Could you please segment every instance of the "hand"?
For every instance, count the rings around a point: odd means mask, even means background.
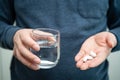
[[[22,30],[18,30],[14,36],[13,40],[14,44],[13,53],[14,51],[14,56],[21,62],[28,67],[34,70],[40,69],[38,68],[38,64],[40,64],[40,59],[35,55],[29,51],[30,48],[35,49],[33,50],[39,51],[40,49],[39,45],[32,39],[32,34],[31,36],[32,29],[20,29]]]
[[[82,70],[84,70],[95,67],[101,64],[107,57],[110,53],[112,48],[116,46],[117,42],[115,37],[112,33],[108,32],[102,32],[100,33],[99,33],[90,37],[85,41],[81,47],[81,48],[77,55],[75,56],[76,66]],[[83,59],[85,56],[90,54],[90,51],[94,51],[97,55],[96,57],[91,60],[89,60],[85,62],[84,63]]]
[[[38,65],[40,64],[40,59],[30,51],[30,47],[31,48],[34,50],[39,51],[40,49],[39,43],[38,45],[36,41],[37,40],[41,40],[39,39],[45,40],[46,40],[46,39],[50,41],[50,44],[54,43],[56,40],[55,41],[54,37],[50,37],[54,35],[52,34],[47,32],[39,31],[35,31],[34,35],[35,34],[46,35],[48,36],[43,36],[35,35],[37,36],[33,35],[32,30],[33,29],[20,29],[22,30],[18,30],[14,36],[13,40],[14,44],[13,53],[14,51],[14,56],[21,62],[28,67],[34,70],[38,70],[39,69]]]

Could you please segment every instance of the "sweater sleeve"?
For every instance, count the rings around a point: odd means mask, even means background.
[[[19,30],[19,27],[17,27],[13,26],[13,24],[15,20],[15,16],[13,4],[14,4],[13,0],[0,0],[0,46],[4,48],[11,49],[13,49],[13,37],[16,31]]]
[[[110,0],[110,7],[108,13],[108,23],[109,31],[115,35],[117,40],[117,44],[113,49],[112,51],[115,51],[120,50],[120,0]]]

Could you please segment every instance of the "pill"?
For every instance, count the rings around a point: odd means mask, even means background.
[[[85,61],[89,60],[93,59],[93,57],[88,55],[83,58],[83,62],[87,62]]]
[[[83,62],[85,62],[89,59],[88,58],[86,55],[83,59]]]
[[[96,53],[92,51],[90,51],[90,56],[95,57],[96,57]]]
[[[91,56],[87,56],[88,60],[90,60],[94,58]]]

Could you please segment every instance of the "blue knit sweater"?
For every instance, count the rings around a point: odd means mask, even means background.
[[[110,0],[112,1],[106,0],[0,0],[0,45],[5,48],[9,49],[13,49],[14,44],[13,43],[13,37],[16,31],[22,28],[33,28],[31,29],[43,27],[46,28],[51,28],[60,30],[61,36],[61,56],[60,61],[57,66],[51,69],[43,70],[41,69],[37,71],[32,71],[34,70],[29,69],[21,63],[15,58],[13,57],[12,63],[11,66],[11,76],[12,80],[108,80],[108,64],[107,60],[100,65],[95,68],[84,71],[82,71],[76,68],[74,58],[77,53],[79,50],[83,42],[89,37],[99,32],[106,31],[107,27],[108,28],[110,32],[114,33],[116,37],[118,42],[117,46],[112,50],[115,51],[120,49],[120,17],[120,9],[119,11],[120,0]],[[13,26],[14,21],[16,21],[16,26]]]

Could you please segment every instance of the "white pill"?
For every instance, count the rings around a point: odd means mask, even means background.
[[[95,52],[91,51],[90,52],[90,56],[95,57],[97,56]]]
[[[83,62],[85,62],[89,59],[88,58],[86,55],[83,59]]]
[[[88,56],[86,57],[90,60],[94,58],[92,56]]]
[[[92,58],[94,57],[87,55],[83,58],[83,62],[86,62],[88,60],[94,59]]]

